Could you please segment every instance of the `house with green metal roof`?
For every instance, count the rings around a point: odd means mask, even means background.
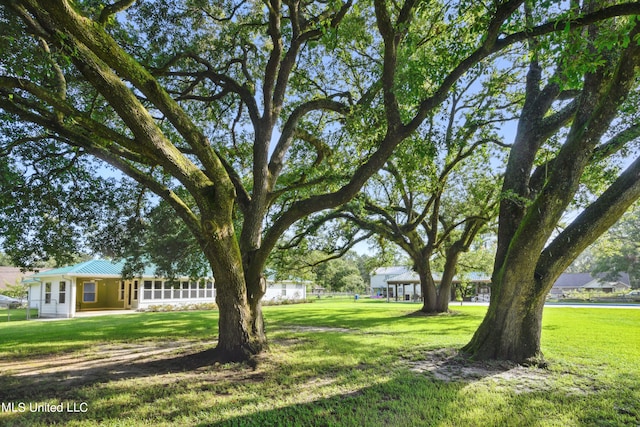
[[[98,259],[34,274],[22,282],[29,285],[29,306],[37,309],[40,317],[55,317],[70,318],[80,311],[111,310],[143,310],[155,305],[186,305],[215,302],[214,279],[211,277],[195,281],[188,278],[180,278],[171,280],[156,276],[154,266],[147,266],[141,276],[131,279],[124,279],[121,274],[125,263]]]

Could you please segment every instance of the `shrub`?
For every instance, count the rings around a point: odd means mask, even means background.
[[[185,311],[208,310],[217,310],[218,306],[214,303],[195,303],[193,304],[183,304],[173,305],[169,304],[151,305],[144,309],[140,309],[137,311],[146,312],[162,312]]]

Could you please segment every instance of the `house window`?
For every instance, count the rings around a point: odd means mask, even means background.
[[[282,284],[282,296],[286,296],[287,294],[287,286],[286,284]]]
[[[212,298],[213,296],[213,284],[211,281],[207,281],[206,284],[206,297],[208,298]]]
[[[125,297],[125,282],[123,281],[120,282],[119,295],[118,300],[120,301],[124,301]]]
[[[189,297],[189,282],[185,281],[183,281],[182,284],[182,298],[186,298],[185,299]]]
[[[50,282],[46,282],[48,283],[45,283],[45,304],[50,304],[51,302],[51,297],[52,285]]]
[[[169,282],[164,282],[164,298],[166,299],[170,299],[172,298],[172,294],[173,282],[171,282],[167,281]]]
[[[97,300],[96,283],[94,282],[85,282],[83,285],[83,297],[82,301],[85,303],[95,303]]]
[[[144,281],[144,289],[143,296],[145,300],[151,299],[152,297],[152,285],[153,285],[152,281]]]
[[[190,290],[191,288],[190,297],[193,298],[197,298],[198,286],[197,282],[196,281],[192,281],[190,284]]]
[[[60,281],[59,286],[59,295],[58,302],[61,304],[65,304],[66,300],[66,282],[64,281]]]
[[[135,280],[133,286],[133,300],[138,300],[138,292],[139,284],[137,280]]]
[[[154,290],[153,299],[162,299],[162,281],[154,281]]]

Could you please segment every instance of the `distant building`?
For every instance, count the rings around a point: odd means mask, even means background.
[[[582,290],[587,291],[595,292],[612,293],[621,293],[626,292],[630,290],[630,285],[621,281],[604,281],[599,279],[595,279],[590,282],[582,286]]]
[[[10,286],[17,285],[21,283],[24,278],[34,274],[34,271],[26,272],[22,272],[19,267],[5,266],[0,266],[0,289],[4,289]]]
[[[213,277],[196,280],[185,277],[172,279],[160,277],[155,274],[156,266],[148,265],[140,275],[130,279],[122,279],[124,261],[114,262],[107,260],[92,260],[81,263],[42,272],[24,278],[23,282],[29,286],[29,306],[38,309],[39,317],[53,317],[72,318],[80,311],[121,310],[145,310],[155,306],[184,306],[215,303],[216,294],[215,281]],[[264,300],[291,300],[306,299],[306,282],[286,280],[275,282],[268,282]]]
[[[563,273],[555,282],[549,294],[553,298],[561,298],[567,295],[571,292],[580,291],[597,291],[607,293],[623,292],[631,288],[628,273],[620,273],[616,281],[611,282],[606,280],[600,279],[605,275],[596,275],[599,277],[595,277],[588,273]]]
[[[306,295],[307,285],[311,285],[311,281],[297,280],[281,280],[273,282],[267,280],[267,288],[263,300],[268,301],[280,301],[284,300],[295,301],[306,300]]]
[[[590,273],[563,273],[555,282],[549,294],[552,297],[560,297],[569,292],[578,290],[585,284],[593,280],[593,278]]]
[[[142,274],[129,280],[122,279],[123,261],[117,262],[106,260],[91,260],[82,263],[41,272],[25,278],[22,282],[29,286],[29,307],[38,309],[39,317],[56,317],[69,318],[74,317],[77,311],[115,310],[144,310],[152,306],[173,305],[177,306],[215,302],[215,285],[212,277],[200,280],[191,280],[188,276],[171,280],[156,276],[154,266],[147,266]]]
[[[317,296],[326,293],[326,288],[317,285],[313,285],[311,289],[311,293]]]
[[[421,300],[421,290],[419,274],[406,267],[385,267],[375,270],[371,275],[371,289],[373,297],[381,297],[398,300],[409,301],[414,301]],[[463,281],[475,285],[475,297],[485,301],[489,301],[490,295],[490,285],[491,279],[489,275],[481,272],[470,272],[461,277],[455,275],[452,283],[457,284]],[[441,281],[442,273],[434,273],[433,278],[437,285]],[[452,300],[455,295],[455,291],[452,287]]]
[[[401,266],[393,266],[389,267],[381,267],[376,269],[370,273],[370,281],[371,295],[374,297],[386,297],[387,280],[400,275],[404,273],[412,271],[409,267]]]
[[[22,278],[24,277],[24,273],[19,270],[21,269],[14,267],[0,266],[0,289],[3,289],[10,285],[14,285],[21,282]]]

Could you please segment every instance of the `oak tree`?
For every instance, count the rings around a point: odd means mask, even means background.
[[[478,235],[497,214],[497,204],[504,158],[504,147],[498,132],[501,125],[511,118],[510,111],[517,101],[508,91],[509,83],[516,83],[518,74],[510,68],[498,71],[486,72],[462,80],[442,107],[417,134],[414,138],[398,148],[386,166],[367,183],[359,196],[352,202],[339,209],[335,216],[346,218],[363,229],[368,230],[398,245],[411,259],[414,271],[419,274],[423,302],[422,311],[428,313],[447,313],[459,257],[468,250]],[[441,276],[436,281],[434,265],[439,265]],[[477,80],[480,76],[487,80],[482,84]]]
[[[500,206],[497,250],[492,281],[492,294],[488,313],[472,339],[463,350],[480,359],[507,359],[519,362],[539,363],[542,356],[540,345],[541,321],[545,298],[557,278],[582,251],[613,224],[640,195],[640,159],[636,159],[569,224],[559,232],[555,232],[562,216],[582,190],[589,167],[625,148],[638,138],[637,79],[640,62],[640,23],[636,17],[624,18],[592,25],[582,29],[568,29],[557,38],[529,42],[530,65],[526,81],[526,94],[505,175]],[[573,12],[581,13],[600,7],[601,3],[587,1]],[[528,20],[533,26],[540,10],[528,9]]]

